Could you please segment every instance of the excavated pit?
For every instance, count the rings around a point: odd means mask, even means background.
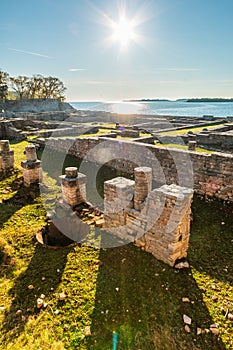
[[[43,246],[55,249],[67,247],[70,247],[77,244],[82,244],[87,238],[91,228],[91,226],[98,227],[102,227],[104,223],[103,217],[103,213],[99,209],[92,206],[88,203],[82,203],[77,205],[72,209],[61,200],[58,200],[56,203],[55,210],[51,213],[48,216],[47,224],[36,236],[37,241]]]

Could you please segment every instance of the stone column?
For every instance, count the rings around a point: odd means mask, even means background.
[[[135,181],[131,180],[122,177],[118,177],[104,182],[104,219],[106,227],[110,227],[114,226],[125,225],[126,221],[126,210],[133,207],[133,203],[134,187]]]
[[[143,208],[145,212],[145,216],[147,223],[146,232],[144,238],[144,249],[154,255],[158,259],[172,266],[175,264],[176,260],[186,257],[188,248],[190,232],[190,223],[191,205],[193,194],[193,190],[175,185],[164,185],[161,187],[154,190],[149,194],[147,202],[147,207]]]
[[[78,173],[77,168],[78,167],[67,167],[65,170],[65,175],[62,175],[59,177],[61,181],[62,191],[62,197],[64,201],[65,202],[72,207],[80,203],[85,202],[86,202],[86,175],[82,174],[83,173]]]
[[[42,182],[42,174],[41,161],[37,159],[36,151],[36,147],[33,145],[28,145],[30,146],[26,146],[25,150],[26,156],[26,161],[21,162],[21,167],[22,165],[23,171],[24,184],[27,188],[28,187],[32,184],[34,184]]]
[[[188,150],[191,151],[195,151],[196,149],[197,142],[195,141],[188,141]]]
[[[6,173],[5,172],[13,170],[14,166],[14,151],[10,150],[10,145],[8,140],[0,140],[0,172]]]
[[[134,207],[136,210],[140,210],[142,206],[142,204],[145,200],[149,192],[151,191],[152,187],[152,169],[149,167],[138,167],[134,169],[135,186],[134,201]]]

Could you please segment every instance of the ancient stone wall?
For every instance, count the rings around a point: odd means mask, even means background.
[[[233,133],[221,132],[205,132],[197,134],[197,143],[201,145],[212,146],[223,147],[227,145],[229,143],[233,144]]]
[[[22,134],[21,131],[14,127],[14,125],[9,121],[1,120],[0,123],[0,139],[15,140],[23,140],[26,138],[25,135]]]
[[[193,193],[191,189],[186,188],[175,185],[166,185],[151,191],[152,169],[150,168],[140,167],[135,169],[135,181],[119,177],[109,180],[104,183],[104,219],[105,223],[104,228],[111,234],[115,235],[124,242],[134,242],[148,252],[153,254],[157,258],[172,266],[175,264],[176,260],[186,257],[188,248],[190,231],[190,224],[191,204]]]
[[[108,163],[108,165],[119,169],[127,173],[133,174],[135,166],[148,166],[153,168],[153,179],[160,184],[171,184],[173,183],[189,187],[193,176],[193,185],[195,192],[204,195],[214,196],[226,200],[233,201],[233,156],[221,153],[215,153],[211,154],[196,152],[190,152],[181,150],[142,144],[136,142],[124,141],[105,138],[91,137],[93,138],[72,139],[60,139],[51,138],[46,141],[46,147],[70,154],[82,159],[84,158],[89,161],[104,164]],[[179,175],[185,172],[186,179],[179,180]]]
[[[60,101],[56,99],[25,99],[21,100],[10,100],[5,102],[4,105],[1,105],[1,108],[4,108],[5,111],[12,112],[37,112],[58,111],[74,111],[75,109],[68,103]]]

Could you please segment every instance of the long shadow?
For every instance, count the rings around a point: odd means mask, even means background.
[[[45,310],[44,307],[40,308],[37,307],[37,298],[40,298],[41,294],[45,295],[44,302],[49,301],[49,297],[55,292],[60,283],[67,260],[67,255],[71,249],[52,250],[46,249],[37,244],[35,250],[34,254],[25,272],[24,272],[16,278],[13,286],[8,293],[11,298],[12,296],[12,302],[9,310],[5,312],[4,319],[2,326],[2,331],[5,337],[7,332],[7,339],[9,339],[9,334],[11,334],[11,339],[18,337],[24,330],[25,326],[30,319],[38,317],[39,314]],[[32,289],[27,287],[33,285]]]
[[[204,271],[213,278],[227,283],[233,286],[233,261],[232,257],[233,243],[233,203],[229,203],[218,200],[212,200],[197,196],[195,196],[192,207],[193,215],[193,220],[191,230],[189,257],[192,262],[192,266],[196,269],[203,272]]]
[[[0,229],[3,227],[4,223],[8,221],[12,215],[23,207],[29,204],[32,204],[34,201],[39,195],[39,189],[37,185],[31,186],[27,188],[23,186],[23,181],[22,177],[18,178],[17,178],[9,184],[9,194],[12,192],[17,191],[13,196],[8,199],[3,199],[2,203],[0,203]]]
[[[197,336],[197,326],[204,330],[214,323],[203,300],[202,294],[191,274],[191,269],[178,271],[158,261],[151,255],[130,244],[126,246],[101,251],[100,256],[102,263],[100,267],[97,281],[95,307],[93,312],[91,329],[92,335],[87,341],[88,349],[103,350],[112,348],[112,331],[119,333],[119,349],[130,350],[134,349],[149,350],[168,350],[183,349],[191,350],[204,349],[215,350],[226,349],[222,340],[211,333],[207,333]],[[183,313],[192,318],[191,333],[186,333],[184,329]],[[191,301],[187,303],[182,302],[182,297],[188,297]]]

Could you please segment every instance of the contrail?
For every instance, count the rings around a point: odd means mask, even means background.
[[[83,71],[88,70],[84,68],[70,68],[69,70],[70,72]]]
[[[38,53],[33,52],[29,51],[20,50],[12,48],[8,48],[8,50],[14,51],[26,54],[37,56],[47,58],[51,59],[50,58],[52,57]]]

